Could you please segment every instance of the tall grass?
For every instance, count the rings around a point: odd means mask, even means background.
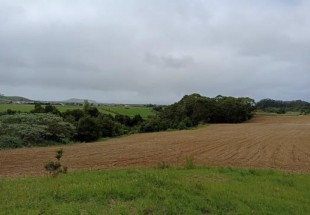
[[[192,169],[180,169],[170,168],[160,169],[156,168],[152,169],[109,170],[92,172],[79,172],[62,175],[57,178],[43,177],[4,179],[0,179],[0,214],[300,214],[310,214],[310,174],[293,174],[267,170],[236,169],[228,168],[204,168],[196,167]]]

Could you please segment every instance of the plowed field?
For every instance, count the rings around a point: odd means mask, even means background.
[[[156,166],[159,161],[164,161],[171,165],[180,165],[184,164],[186,156],[192,156],[197,164],[208,165],[218,165],[240,167],[252,167],[275,168],[287,170],[306,172],[310,172],[310,116],[258,116],[248,122],[240,124],[219,124],[207,126],[199,129],[193,130],[140,134],[136,134],[131,136],[113,139],[109,141],[102,142],[78,144],[65,146],[33,148],[26,148],[11,150],[4,150],[0,151],[0,176],[32,175],[45,174],[43,166],[48,160],[54,156],[56,149],[63,148],[64,152],[63,163],[68,166],[69,170],[94,169]]]

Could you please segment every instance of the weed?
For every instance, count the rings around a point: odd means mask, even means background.
[[[185,164],[185,168],[188,169],[194,169],[195,168],[194,157],[192,156],[186,156]]]
[[[158,161],[157,168],[160,169],[165,169],[169,168],[169,164],[164,161],[160,161],[159,163]]]
[[[56,152],[55,158],[58,160],[54,161],[50,161],[44,165],[44,167],[49,173],[51,175],[54,177],[59,176],[57,175],[61,173],[66,174],[67,172],[67,167],[62,165],[60,162],[60,160],[63,154],[63,149],[60,149],[56,151]]]

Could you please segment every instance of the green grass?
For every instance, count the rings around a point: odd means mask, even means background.
[[[295,174],[266,170],[220,168],[210,168],[202,167],[191,169],[177,169],[173,168],[163,169],[146,169],[112,170],[88,172],[79,172],[62,175],[57,178],[43,177],[34,177],[6,179],[0,177],[0,214],[299,214],[310,214],[310,174]]]
[[[126,115],[132,117],[138,114],[139,114],[144,118],[146,118],[151,115],[154,115],[154,110],[153,112],[152,108],[144,107],[132,106],[128,107],[122,106],[100,106],[96,108],[98,108],[100,112],[113,115],[118,114]],[[7,109],[16,110],[14,111],[28,112],[33,109],[34,109],[34,105],[24,104],[0,104],[0,112],[6,111]],[[67,111],[65,110],[80,109],[84,108],[82,106],[64,105],[65,106],[59,105],[55,105],[58,110],[62,112]]]
[[[7,109],[16,110],[14,111],[28,112],[33,109],[34,109],[34,105],[22,104],[0,104],[0,112],[3,112],[7,110]]]

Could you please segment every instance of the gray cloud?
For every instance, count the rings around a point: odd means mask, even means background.
[[[26,96],[35,99],[65,99],[71,97],[81,97],[106,102],[147,103],[170,103],[176,101],[185,94],[196,92],[209,96],[223,95],[248,96],[257,99],[268,97],[283,99],[304,99],[309,101],[310,89],[309,57],[310,47],[310,3],[306,1],[256,1],[240,0],[234,1],[172,0],[168,1],[160,0],[101,1],[97,0],[89,1],[34,1],[2,0],[0,6],[0,91],[5,94]]]

